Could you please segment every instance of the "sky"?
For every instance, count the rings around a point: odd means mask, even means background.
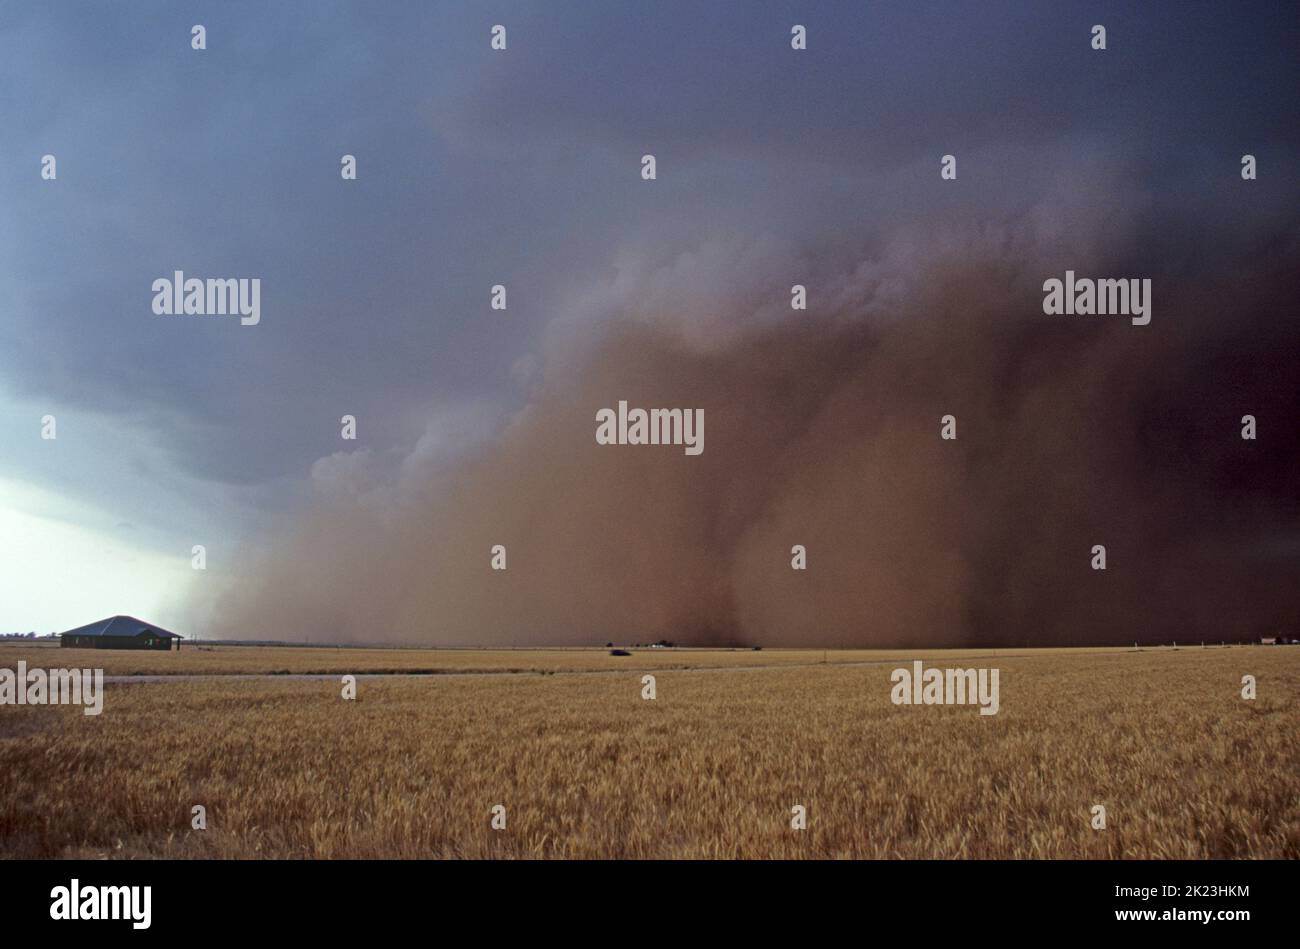
[[[357,534],[419,560],[420,552],[386,534],[440,484],[559,404],[549,393],[619,362],[603,341],[628,324],[669,325],[694,359],[730,352],[789,320],[788,286],[804,279],[827,320],[925,320],[913,312],[935,266],[965,259],[1035,261],[1034,276],[1122,260],[1180,287],[1226,280],[1265,246],[1292,262],[1297,224],[1297,17],[1285,4],[1129,3],[315,3],[310,6],[234,2],[4,3],[0,19],[0,631],[52,632],[125,612],[189,635],[238,635],[249,627],[244,599],[266,612],[280,583],[321,604],[286,613],[270,635],[364,638],[328,591],[360,567],[344,562],[305,577],[277,574],[341,496],[373,520],[340,519],[317,543],[344,546]],[[151,282],[179,269],[194,277],[260,277],[262,322],[154,315]],[[440,607],[422,600],[387,615],[374,638],[421,639],[420,620]],[[1240,155],[1258,156],[1259,180],[1241,182]],[[957,155],[958,180],[940,181],[940,156]],[[808,50],[790,49],[791,24],[807,26]],[[508,310],[488,307],[493,284],[508,287]],[[358,418],[358,440],[340,441],[342,415]],[[507,50],[489,49],[492,25],[507,26]],[[641,180],[641,155],[656,155],[658,179]],[[357,181],[340,178],[343,154],[357,156]],[[1090,49],[1090,28],[1107,26],[1107,50]],[[193,24],[206,26],[207,49],[190,49]],[[57,157],[57,180],[41,180],[45,154]],[[207,548],[207,570],[192,570],[193,545]],[[555,581],[555,608],[578,594]],[[41,438],[44,416],[56,417],[57,439]],[[1296,392],[1284,379],[1278,405]]]

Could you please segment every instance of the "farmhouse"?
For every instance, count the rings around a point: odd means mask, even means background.
[[[132,617],[119,615],[62,633],[60,638],[62,648],[96,648],[162,650],[179,649],[182,636]]]

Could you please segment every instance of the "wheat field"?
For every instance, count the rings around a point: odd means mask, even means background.
[[[0,706],[0,854],[7,857],[572,858],[1229,858],[1300,857],[1300,652],[1288,647],[893,653],[663,650],[612,658],[601,650],[507,651],[392,651],[262,649],[254,659],[232,652],[112,653],[5,646],[0,666],[97,666],[120,673],[168,671],[372,671],[386,669],[537,670],[510,674],[360,678],[356,701],[343,701],[339,679],[233,678],[109,683],[101,716],[85,716],[77,706]],[[934,665],[988,666],[1000,669],[1000,712],[982,717],[975,706],[903,706],[890,703],[890,672],[918,655]],[[1259,681],[1256,700],[1241,699],[1241,678],[1248,673]],[[656,675],[656,699],[642,699],[642,674]],[[191,828],[193,806],[206,808],[207,830]],[[791,828],[793,806],[806,807],[807,829]],[[1104,831],[1089,824],[1096,803],[1107,808]],[[492,829],[492,808],[505,806],[505,829]]]

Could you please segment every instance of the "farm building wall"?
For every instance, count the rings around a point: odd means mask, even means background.
[[[64,635],[61,639],[61,648],[88,648],[167,651],[173,649],[172,640],[164,637],[119,637],[79,636],[71,637]]]

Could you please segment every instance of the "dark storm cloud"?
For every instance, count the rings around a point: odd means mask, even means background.
[[[832,378],[858,386],[884,340],[926,333],[914,299],[928,279],[950,282],[951,267],[1000,267],[1010,249],[1049,274],[1071,267],[1121,265],[1179,287],[1218,285],[1270,254],[1287,261],[1295,223],[1297,21],[1281,5],[1133,4],[519,3],[414,3],[271,5],[257,3],[6,6],[0,13],[0,251],[0,379],[14,396],[126,418],[186,473],[258,492],[259,504],[284,508],[284,484],[306,480],[386,514],[439,511],[440,479],[470,477],[448,459],[506,426],[494,471],[520,442],[544,454],[549,425],[587,425],[548,415],[616,367],[635,372],[611,327],[646,323],[648,351],[684,345],[697,358],[719,359],[761,399],[763,374],[744,360],[787,333],[780,294],[802,277],[831,326],[807,344],[816,356],[847,351],[863,364]],[[262,278],[262,325],[151,315],[149,283],[179,268],[191,275]],[[702,547],[740,573],[733,580],[702,570],[695,581],[739,598],[747,548],[735,526]],[[1015,556],[985,530],[987,575],[968,565],[960,582],[990,590]],[[393,635],[418,637],[431,603],[416,597],[391,616]],[[710,607],[703,628],[754,630],[735,605]],[[357,453],[339,455],[338,417],[356,414],[362,436]],[[1021,311],[1033,273],[1022,272],[1018,293],[994,294],[1004,316]],[[1261,179],[1243,187],[1236,171],[1244,151],[1259,155]],[[488,27],[507,23],[511,49],[498,55],[487,50]],[[639,182],[637,161],[647,151],[659,156],[660,181]],[[792,22],[809,26],[810,50],[794,55],[787,40]],[[694,511],[723,486],[707,478],[687,491]],[[29,468],[76,494],[92,479]],[[488,287],[509,286],[509,314],[488,310]],[[1092,23],[1107,25],[1110,48],[1097,54],[1086,44]],[[958,155],[959,182],[938,181],[939,155]],[[1151,335],[1168,341],[1183,317],[1158,314]],[[58,155],[58,184],[38,180],[39,157]],[[341,154],[358,156],[360,180],[339,181]],[[206,24],[209,50],[190,51],[189,26]],[[812,401],[789,425],[813,425],[826,407]],[[1168,413],[1177,416],[1184,382],[1167,382]],[[311,633],[308,613],[287,608],[293,632]],[[908,320],[918,327],[887,338],[882,327]],[[748,486],[748,497],[777,497],[772,484]],[[687,362],[681,385],[714,364]],[[963,599],[961,629],[982,608]],[[414,540],[386,539],[415,557]],[[677,616],[659,600],[647,615]],[[981,366],[1006,372],[1002,353]]]
[[[919,158],[998,143],[1054,140],[1080,131],[1124,145],[1127,154],[1180,163],[1178,149],[1212,140],[1292,141],[1283,118],[1294,113],[1294,101],[1272,94],[1298,76],[1295,56],[1284,38],[1298,35],[1294,17],[1276,5],[1258,4],[1231,13],[1209,2],[1136,8],[1130,3],[1042,4],[1025,1],[971,5],[941,2],[894,4],[566,4],[562,10],[539,7],[517,25],[518,45],[507,68],[479,70],[454,110],[462,125],[494,140],[505,128],[515,138],[624,152],[654,145],[677,157],[760,156],[778,167],[822,163],[878,173]],[[792,23],[808,26],[810,48],[800,56],[787,55]],[[1105,23],[1112,39],[1104,55],[1089,49],[1089,29]]]

